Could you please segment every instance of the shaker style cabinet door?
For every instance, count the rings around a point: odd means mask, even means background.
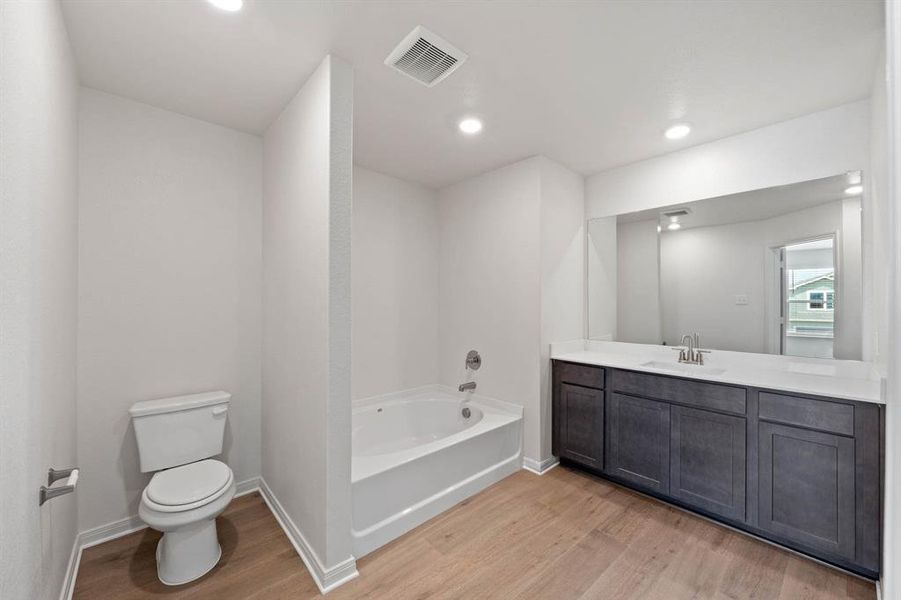
[[[673,405],[671,409],[671,443],[670,496],[684,503],[723,517],[740,521],[745,519],[746,479],[746,419],[714,412]]]
[[[612,393],[609,397],[607,436],[607,461],[606,472],[610,475],[629,481],[639,487],[663,494],[669,493],[670,404],[633,396]]]
[[[604,391],[565,383],[561,383],[559,389],[559,411],[560,425],[558,429],[560,436],[558,451],[560,456],[567,459],[598,470],[603,469],[604,433]]]
[[[851,559],[855,558],[855,463],[854,442],[853,438],[784,425],[762,422],[759,426],[759,528],[814,549]]]

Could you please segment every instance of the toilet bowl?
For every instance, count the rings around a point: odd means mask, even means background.
[[[228,466],[216,460],[204,460],[156,473],[142,493],[139,515],[148,526],[164,533],[156,550],[158,576],[161,582],[168,585],[182,585],[203,576],[217,564],[221,556],[221,548],[218,542],[215,518],[223,512],[235,495],[235,484],[232,472]]]
[[[142,472],[155,472],[143,491],[139,508],[139,517],[150,527],[164,533],[156,549],[158,576],[161,582],[168,585],[180,585],[202,577],[217,564],[221,556],[215,520],[226,508],[235,495],[236,487],[232,471],[226,464],[211,458],[222,453],[226,417],[230,393],[220,391],[139,402],[132,406],[129,412],[133,420]]]

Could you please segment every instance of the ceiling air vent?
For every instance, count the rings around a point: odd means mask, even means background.
[[[468,58],[466,54],[439,36],[421,26],[417,26],[391,53],[385,60],[385,64],[429,87],[434,86],[453,72]]]
[[[670,218],[677,217],[675,218],[686,216],[691,213],[691,208],[679,208],[660,213],[665,217]]]

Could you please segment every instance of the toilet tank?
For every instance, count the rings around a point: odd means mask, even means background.
[[[158,471],[215,456],[222,452],[228,404],[232,395],[223,391],[210,392],[138,402],[129,409],[134,427],[140,459],[140,468],[142,472]]]

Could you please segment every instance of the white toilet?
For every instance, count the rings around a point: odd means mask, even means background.
[[[225,463],[209,458],[221,454],[230,393],[217,391],[135,403],[129,410],[134,425],[142,472],[156,472],[142,494],[139,515],[148,526],[164,533],[156,549],[157,568],[160,581],[168,585],[184,584],[203,576],[218,563],[221,553],[217,535],[215,519],[227,506],[234,496],[236,488],[231,469]]]

